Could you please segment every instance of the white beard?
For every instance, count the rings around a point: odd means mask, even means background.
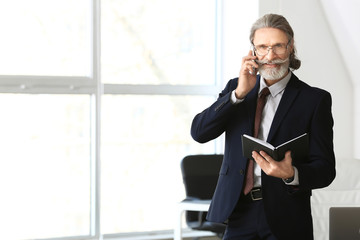
[[[283,78],[287,72],[289,67],[289,58],[288,58],[284,60],[272,60],[274,61],[259,60],[256,62],[260,65],[259,69],[259,73],[264,79],[269,80],[277,80]],[[265,65],[266,63],[271,64],[277,64],[281,67],[279,68],[271,68],[271,69],[264,67],[264,63]]]

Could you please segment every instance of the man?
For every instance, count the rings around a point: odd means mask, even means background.
[[[225,146],[224,157],[217,186],[207,216],[209,221],[226,223],[227,227],[224,235],[224,239],[313,240],[313,230],[310,201],[312,189],[327,187],[335,177],[335,159],[333,149],[333,120],[331,110],[331,95],[325,91],[308,85],[297,78],[292,71],[300,68],[300,62],[297,58],[294,43],[294,34],[292,28],[284,17],[276,14],[268,14],[256,21],[251,29],[250,38],[253,49],[243,58],[239,77],[229,81],[216,102],[202,112],[196,115],[192,123],[191,132],[193,139],[201,143],[207,142],[216,138],[225,132]],[[289,150],[282,161],[276,161],[264,152],[253,152],[252,159],[247,159],[243,156],[241,138],[243,134],[252,135],[256,133],[258,138],[265,140],[276,146],[305,133],[309,134],[309,150],[308,157],[301,159],[292,159],[293,156]],[[254,127],[255,114],[260,92],[268,87],[270,94],[264,98],[266,102],[261,118],[259,127]]]

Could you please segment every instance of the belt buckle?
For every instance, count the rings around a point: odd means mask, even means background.
[[[262,199],[262,196],[258,197],[254,197],[253,193],[255,192],[259,192],[262,190],[260,189],[253,189],[255,190],[251,190],[250,195],[251,195],[251,199],[254,201],[257,201]]]

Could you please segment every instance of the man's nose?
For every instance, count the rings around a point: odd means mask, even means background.
[[[267,60],[269,61],[273,60],[276,56],[276,54],[274,54],[273,49],[270,48],[267,55],[266,56]]]

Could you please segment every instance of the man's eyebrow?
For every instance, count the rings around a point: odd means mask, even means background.
[[[253,44],[256,46],[274,46],[284,44],[288,44],[283,42],[282,42],[278,42],[271,45],[268,45],[263,43],[257,44]]]

